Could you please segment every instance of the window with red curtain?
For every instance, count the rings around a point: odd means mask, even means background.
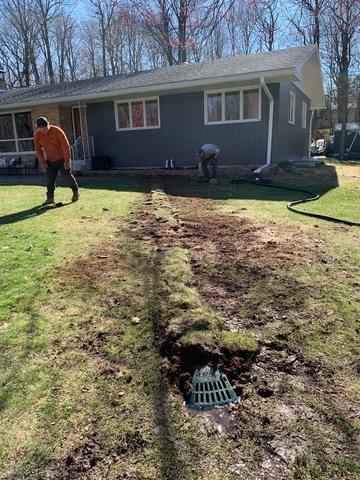
[[[139,128],[144,127],[144,116],[143,101],[135,101],[131,103],[132,123],[132,127],[135,128]]]

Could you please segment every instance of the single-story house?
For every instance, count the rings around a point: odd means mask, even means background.
[[[0,94],[0,157],[17,156],[34,156],[33,135],[35,121],[38,116],[46,116],[50,122],[64,129],[72,145],[75,158],[81,160],[85,169],[91,169],[92,155],[112,157],[112,168],[126,168],[163,167],[166,160],[172,158],[177,166],[190,166],[194,164],[194,153],[203,143],[215,143],[222,149],[221,164],[262,166],[308,155],[311,111],[325,107],[318,48],[314,45],[276,51],[214,60],[201,63],[185,64],[118,76],[102,77],[58,84],[3,90]]]

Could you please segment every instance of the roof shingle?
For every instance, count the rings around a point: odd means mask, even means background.
[[[88,94],[108,93],[110,97],[112,92],[122,90],[152,86],[172,83],[176,84],[185,81],[193,81],[205,79],[214,79],[236,75],[254,74],[257,72],[272,71],[295,68],[307,55],[315,47],[312,45],[270,52],[219,59],[209,62],[185,64],[118,76],[102,77],[50,85],[46,85],[23,88],[14,88],[0,93],[0,106],[28,102],[32,104],[38,101],[63,98]]]

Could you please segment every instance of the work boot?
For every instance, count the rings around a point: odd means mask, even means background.
[[[74,190],[73,193],[73,195],[71,201],[74,202],[78,201],[79,199],[79,194],[78,190]]]
[[[48,197],[45,202],[42,203],[43,206],[50,205],[55,203],[54,201],[54,197]]]

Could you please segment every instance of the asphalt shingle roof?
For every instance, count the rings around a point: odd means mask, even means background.
[[[37,101],[67,97],[83,95],[109,92],[109,97],[115,91],[152,86],[172,83],[176,84],[185,81],[193,81],[205,79],[215,79],[227,76],[251,74],[258,72],[272,71],[295,68],[315,46],[311,45],[271,52],[219,59],[209,62],[184,64],[136,73],[118,76],[102,77],[50,85],[39,86],[24,88],[14,88],[0,93],[0,105],[30,102],[34,103]]]

